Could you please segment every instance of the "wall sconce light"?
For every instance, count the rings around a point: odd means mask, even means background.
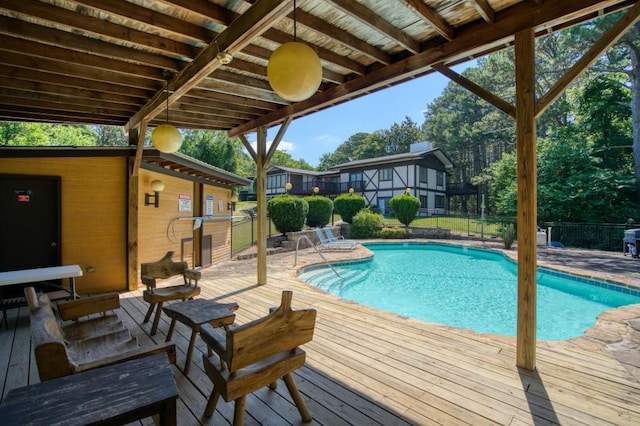
[[[288,181],[285,185],[285,188],[287,195],[289,192],[292,188],[292,184],[289,182]]]
[[[238,202],[238,198],[237,195],[234,194],[230,200],[227,205],[228,210],[232,212],[234,212],[236,207],[236,203]]]
[[[158,179],[150,181],[150,187],[154,194],[145,193],[145,206],[153,204],[157,209],[159,206],[159,197],[160,193],[164,188],[164,182]]]

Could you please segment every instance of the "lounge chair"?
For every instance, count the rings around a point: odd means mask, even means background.
[[[330,243],[335,244],[335,243],[348,245],[351,246],[355,247],[359,244],[355,241],[345,241],[343,236],[340,235],[336,237],[333,233],[332,229],[327,226],[322,229],[326,234],[327,238],[328,239]]]
[[[343,242],[341,241],[331,242],[323,232],[321,228],[315,228],[315,230],[319,240],[317,247],[320,249],[329,250],[352,250],[356,247],[355,243],[351,242]]]

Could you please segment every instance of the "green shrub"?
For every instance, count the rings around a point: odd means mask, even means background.
[[[351,224],[355,215],[364,208],[366,204],[364,198],[358,195],[352,194],[342,194],[335,199],[334,204],[335,211],[341,216],[342,220],[346,222]]]
[[[409,236],[409,232],[406,228],[393,227],[384,227],[379,233],[379,238],[388,239],[405,239]]]
[[[500,232],[500,236],[503,240],[504,244],[505,249],[510,249],[512,245],[515,240],[515,232],[513,224],[506,224],[502,230]]]
[[[403,194],[392,198],[389,203],[393,211],[395,218],[407,227],[417,217],[417,213],[420,207],[420,203],[419,199],[409,194]]]
[[[306,222],[309,227],[321,227],[330,223],[333,211],[333,203],[330,199],[323,196],[312,195],[304,198],[304,200],[308,203],[309,209],[308,213],[306,217]]]
[[[371,238],[379,237],[378,236],[384,225],[384,219],[382,215],[373,212],[368,209],[362,209],[353,217],[353,221],[351,229],[351,236],[356,239]]]
[[[273,223],[277,230],[283,234],[290,232],[294,232],[302,230],[309,210],[309,205],[304,199],[288,195],[271,198],[267,204],[267,210]]]

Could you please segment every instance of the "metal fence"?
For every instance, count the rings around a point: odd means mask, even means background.
[[[622,251],[624,234],[626,229],[637,228],[639,225],[603,223],[568,223],[544,222],[539,225],[547,231],[550,229],[552,241],[556,241],[567,247],[572,247],[590,249],[595,249],[609,251]]]
[[[633,228],[640,228],[640,226],[631,224],[591,223],[573,223],[541,222],[538,227],[550,233],[550,241],[560,243],[566,247],[604,250],[609,251],[622,251],[624,231]],[[465,213],[446,212],[445,214],[431,214],[426,217],[418,217],[411,223],[411,227],[417,227],[449,229],[453,236],[476,238],[500,238],[502,231],[507,224],[512,224],[517,233],[517,221],[516,217],[490,216],[483,216],[475,214]],[[234,219],[232,226],[232,248],[233,254],[256,243],[257,221],[255,216]],[[268,237],[274,237],[280,235],[269,219],[268,224]],[[384,218],[385,226],[403,226],[398,220],[393,218]],[[333,220],[339,223],[339,215]]]

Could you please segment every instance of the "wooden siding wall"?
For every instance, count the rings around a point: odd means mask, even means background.
[[[161,259],[167,251],[175,251],[174,260],[181,260],[183,239],[193,238],[193,220],[177,220],[181,217],[190,217],[194,215],[195,198],[193,182],[176,177],[141,169],[139,177],[139,213],[138,220],[139,232],[138,236],[139,258],[140,263],[156,261]],[[165,185],[164,189],[160,194],[159,207],[157,208],[152,205],[145,206],[145,193],[153,194],[150,188],[150,182],[156,179],[163,181]],[[179,211],[179,198],[181,194],[191,197],[191,211]],[[189,257],[184,259],[192,267],[191,254],[192,250],[188,249]]]
[[[174,260],[184,260],[192,267],[200,266],[202,262],[196,251],[200,250],[197,244],[203,236],[212,235],[212,263],[230,259],[231,249],[231,228],[230,213],[226,206],[231,197],[231,189],[210,185],[206,185],[153,171],[141,169],[139,180],[139,258],[141,263],[158,260],[168,251],[175,251]],[[160,194],[159,208],[144,205],[145,193],[151,193],[150,182],[155,179],[162,180],[166,186]],[[177,220],[181,218],[190,218],[206,214],[206,196],[213,196],[213,211],[214,219],[205,219],[200,228],[194,230],[194,220],[190,219]],[[179,195],[191,196],[191,211],[179,211]],[[202,185],[202,199],[197,196]]]
[[[222,261],[229,260],[231,255],[231,217],[232,213],[228,208],[228,204],[231,198],[231,193],[230,189],[208,185],[204,185],[204,198],[206,201],[206,196],[213,196],[214,204],[214,219],[205,221],[203,225],[202,235],[212,235],[212,264]],[[202,212],[206,213],[204,208]]]
[[[76,279],[76,291],[81,294],[126,290],[126,237],[127,175],[125,158],[60,157],[56,158],[0,158],[0,168],[3,173],[31,175],[61,176],[61,251],[63,264],[79,264],[83,270],[84,275]]]

